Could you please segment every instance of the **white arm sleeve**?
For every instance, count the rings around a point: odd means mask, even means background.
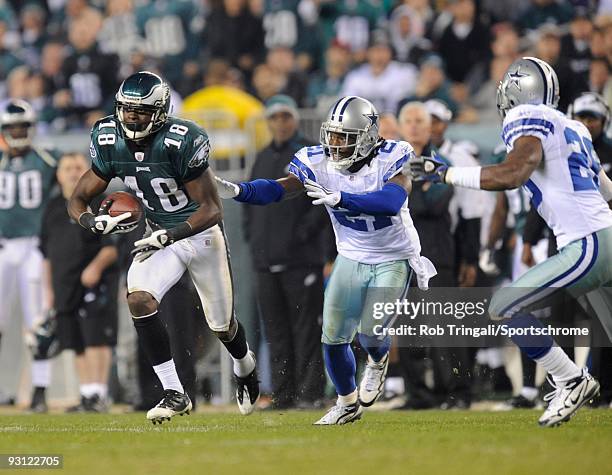
[[[612,181],[606,174],[603,169],[598,173],[599,181],[599,190],[606,202],[612,201]]]

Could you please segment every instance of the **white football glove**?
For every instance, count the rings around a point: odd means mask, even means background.
[[[433,263],[426,257],[422,256],[409,258],[409,263],[411,267],[414,271],[417,277],[417,284],[420,290],[429,290],[428,281],[437,274],[437,271]]]
[[[143,262],[156,252],[164,248],[171,243],[170,237],[168,235],[167,230],[163,229],[152,232],[151,235],[135,242],[134,244],[134,248],[131,252],[135,262]]]
[[[495,249],[490,248],[486,248],[481,251],[479,258],[479,267],[486,275],[491,276],[498,276],[501,272],[495,261],[494,257]]]
[[[319,205],[323,204],[331,207],[335,207],[341,202],[341,192],[328,190],[319,184],[307,178],[303,183],[309,197],[314,198],[312,205]]]
[[[236,184],[231,182],[215,176],[215,179],[217,183],[217,188],[219,196],[223,199],[231,199],[236,197],[240,192],[240,187]]]
[[[107,214],[103,214],[95,217],[92,231],[99,234],[120,233],[127,233],[133,230],[138,226],[138,222],[127,224],[122,224],[121,221],[131,217],[131,212],[126,212],[114,217]]]

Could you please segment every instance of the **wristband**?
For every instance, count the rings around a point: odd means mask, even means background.
[[[457,167],[451,166],[446,171],[444,182],[448,184],[475,189],[480,189],[480,186],[481,166],[467,167]]]
[[[78,221],[79,225],[87,229],[92,229],[95,225],[95,216],[92,212],[85,211],[79,216]]]
[[[170,244],[184,238],[191,236],[193,233],[193,229],[189,222],[184,222],[168,230],[167,229],[167,234]]]

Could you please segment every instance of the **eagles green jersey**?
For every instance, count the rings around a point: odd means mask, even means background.
[[[32,148],[22,157],[9,158],[8,153],[3,153],[0,162],[0,238],[14,238],[35,236],[39,235],[43,211],[55,181],[55,169],[60,153],[37,148]]]
[[[121,125],[114,116],[108,116],[98,121],[92,128],[90,150],[93,172],[107,182],[116,177],[120,178],[142,201],[148,219],[166,228],[170,228],[183,222],[198,209],[199,205],[189,197],[183,184],[198,177],[208,168],[209,144],[208,136],[204,130],[191,121],[170,117],[160,129],[139,143],[125,139]]]

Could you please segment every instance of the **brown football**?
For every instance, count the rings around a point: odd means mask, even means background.
[[[130,212],[132,216],[128,219],[121,222],[125,224],[129,224],[140,221],[143,211],[140,200],[128,192],[118,191],[107,196],[103,203],[103,204],[112,199],[112,204],[108,211],[110,216],[115,217],[124,213]]]

